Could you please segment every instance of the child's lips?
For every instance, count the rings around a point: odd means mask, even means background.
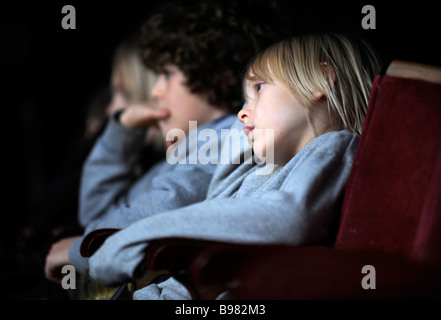
[[[250,137],[250,136],[252,133],[254,129],[254,127],[252,126],[244,126],[244,130],[243,128],[244,133],[248,136],[249,139]]]
[[[178,137],[174,137],[174,140],[170,141],[172,140],[167,140],[165,141],[166,145],[166,149],[167,149],[178,141]]]

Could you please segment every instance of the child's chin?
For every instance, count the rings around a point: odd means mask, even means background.
[[[270,146],[269,151],[263,146],[253,142],[252,146],[255,159],[256,158],[257,163],[265,162],[266,163],[272,163],[272,164],[276,163],[275,160],[275,154],[271,147]]]
[[[266,158],[263,155],[260,151],[259,149],[259,153],[258,151],[257,153],[253,147],[253,152],[255,161],[260,164],[260,163],[265,162],[267,162]]]

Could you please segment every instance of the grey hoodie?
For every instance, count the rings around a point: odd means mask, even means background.
[[[140,219],[201,201],[205,199],[210,182],[217,165],[215,161],[204,164],[192,161],[202,148],[216,147],[220,150],[222,142],[221,130],[230,128],[237,116],[228,115],[196,128],[193,132],[197,133],[196,138],[201,131],[210,130],[216,133],[216,139],[197,140],[189,134],[186,140],[182,142],[180,150],[185,150],[181,153],[176,152],[179,156],[179,160],[187,164],[170,164],[166,159],[158,163],[140,178],[134,179],[133,168],[140,150],[144,142],[145,130],[135,129],[128,129],[119,124],[115,116],[111,118],[105,130],[91,152],[83,168],[80,192],[80,203],[79,220],[85,228],[84,235],[93,230],[108,227],[123,228]],[[70,260],[78,272],[85,274],[88,270],[88,260],[80,255],[80,247],[83,237],[72,244],[69,253]]]
[[[149,241],[167,237],[182,237],[229,242],[233,243],[307,245],[329,242],[335,235],[335,223],[338,218],[345,188],[351,171],[358,143],[359,137],[347,131],[325,133],[312,141],[284,166],[277,169],[270,175],[257,175],[257,170],[263,165],[219,165],[214,175],[205,201],[142,219],[108,238],[103,245],[89,260],[90,276],[103,285],[120,283],[133,278],[143,260]],[[181,299],[190,297],[178,282],[171,278],[165,282],[148,286],[135,294],[135,298],[151,299],[174,298]]]

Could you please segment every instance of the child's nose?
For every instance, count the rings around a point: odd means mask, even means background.
[[[155,83],[151,89],[150,94],[153,99],[156,100],[156,101],[161,99],[164,95],[164,84],[163,77],[161,74],[157,79]]]
[[[251,117],[251,112],[250,108],[246,107],[243,108],[243,109],[239,111],[238,116],[239,121],[242,121],[240,122],[245,123],[246,120]]]

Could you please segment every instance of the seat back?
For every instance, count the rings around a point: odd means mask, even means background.
[[[440,261],[441,240],[441,162],[441,68],[406,62],[394,61],[389,66],[385,75],[377,76],[373,86],[367,114],[359,146],[345,194],[339,231],[334,248],[344,250],[372,250],[403,255],[409,258]]]

